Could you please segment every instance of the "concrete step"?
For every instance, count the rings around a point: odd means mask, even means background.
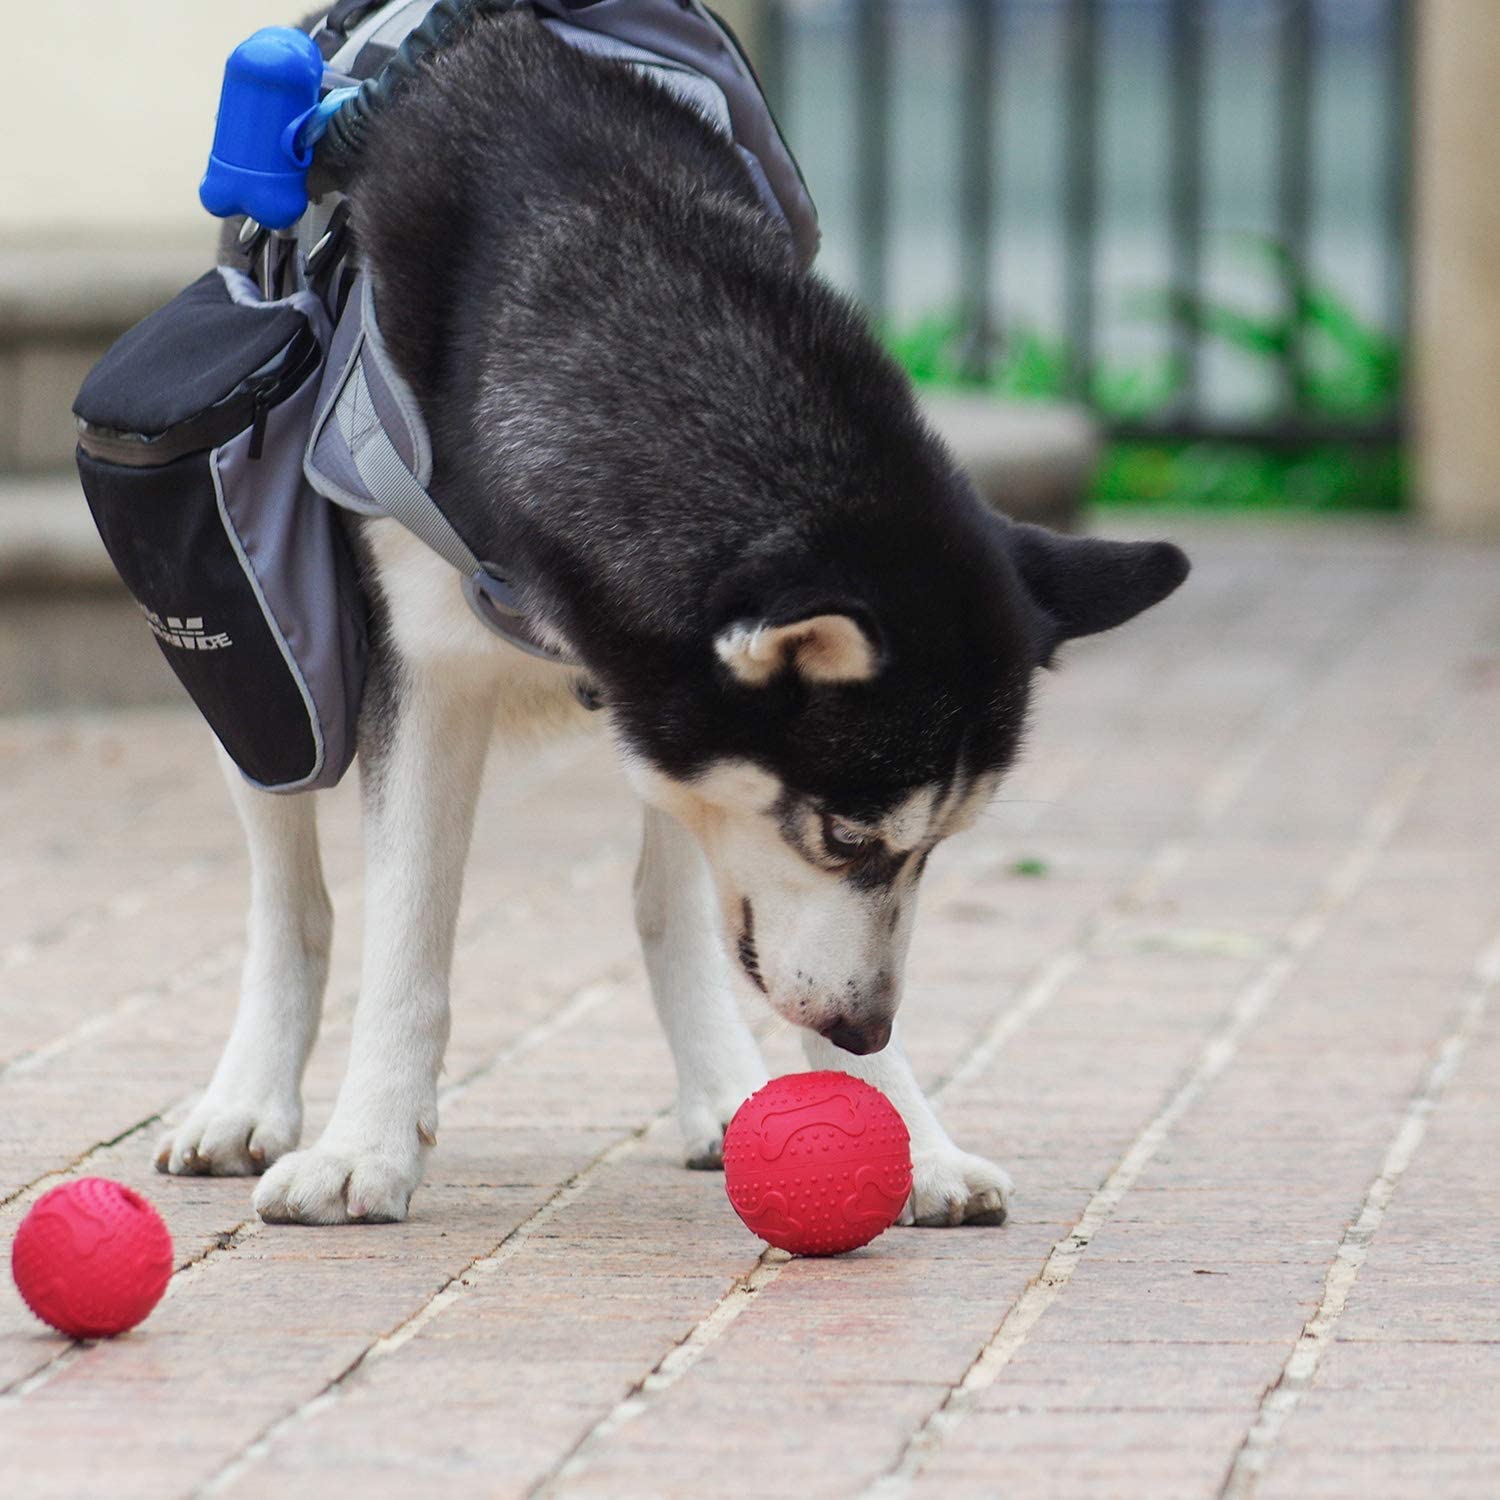
[[[140,613],[116,577],[94,527],[76,479],[71,476],[11,477],[0,482],[0,715],[79,709],[101,709],[184,702],[182,691],[155,646]]]
[[[91,518],[76,476],[70,474],[0,476],[0,592],[53,591],[64,589],[91,589],[114,584],[114,573]]]
[[[923,404],[933,425],[973,479],[983,498],[995,509],[1014,518],[1065,530],[1077,526],[1100,453],[1102,437],[1097,421],[1084,408],[1060,403],[1003,401],[981,394],[923,393]]]
[[[73,448],[72,402],[87,371],[115,339],[214,263],[214,237],[210,229],[195,237],[108,244],[0,245],[0,476],[15,472],[46,472],[68,466]]]

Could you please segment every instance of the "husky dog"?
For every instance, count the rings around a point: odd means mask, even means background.
[[[161,1143],[158,1165],[168,1173],[264,1174],[253,1201],[264,1219],[312,1224],[403,1220],[438,1132],[437,1083],[449,1029],[448,975],[474,805],[489,740],[603,721],[646,811],[635,908],[654,1000],[673,1052],[687,1165],[718,1167],[725,1122],[768,1075],[732,995],[736,974],[802,1032],[809,1064],[859,1075],[888,1094],[911,1128],[915,1181],[905,1223],[1001,1222],[1010,1185],[1002,1169],[952,1143],[923,1096],[893,1034],[920,876],[934,846],[974,821],[1019,749],[1032,675],[1068,639],[1117,626],[1172,592],[1188,569],[1176,547],[1063,538],[990,513],[922,420],[909,385],[848,301],[793,263],[731,145],[689,109],[625,67],[582,55],[520,13],[478,22],[373,124],[350,195],[357,242],[377,285],[384,334],[424,410],[437,460],[431,488],[472,548],[519,580],[528,619],[582,668],[525,656],[474,619],[451,567],[391,520],[358,523],[356,539],[373,614],[372,658],[358,738],[368,864],[363,979],[346,1077],[322,1139],[299,1151],[302,1075],[319,1023],[332,925],[309,796],[271,797],[230,776],[253,863],[248,949],[238,1018],[203,1100]],[[576,700],[583,680],[607,709],[590,716]]]

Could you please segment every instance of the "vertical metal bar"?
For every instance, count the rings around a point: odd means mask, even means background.
[[[855,189],[859,235],[859,278],[862,297],[874,316],[884,316],[887,303],[889,204],[889,122],[891,109],[890,24],[888,0],[855,0],[856,87],[856,150]]]
[[[792,90],[789,74],[788,21],[785,0],[762,0],[758,40],[759,54],[754,61],[774,116],[784,133],[790,133],[789,113]]]
[[[1391,335],[1404,347],[1408,344],[1409,322],[1413,132],[1414,127],[1413,92],[1415,52],[1413,7],[1409,0],[1389,0],[1387,31],[1388,63],[1386,83],[1389,130],[1386,146],[1387,179],[1385,187],[1387,275],[1386,279],[1387,323]]]
[[[1308,269],[1311,165],[1312,88],[1315,62],[1315,35],[1313,0],[1282,0],[1277,89],[1280,118],[1277,216],[1279,241],[1291,262],[1294,279],[1303,277]],[[1305,360],[1300,338],[1292,337],[1283,365],[1282,403],[1287,416],[1296,417],[1303,403]],[[1288,318],[1296,311],[1288,305]]]
[[[1098,113],[1098,0],[1065,0],[1066,54],[1064,229],[1066,258],[1065,316],[1072,391],[1086,400],[1092,389],[1095,347],[1095,256],[1097,220]]]
[[[961,0],[959,144],[959,267],[966,346],[964,356],[965,373],[980,381],[988,374],[994,326],[992,283],[996,165],[995,134],[996,77],[1000,23],[999,0]]]
[[[1174,294],[1193,304],[1202,292],[1202,276],[1204,145],[1203,140],[1205,31],[1208,19],[1200,0],[1169,0],[1170,115],[1169,184],[1171,234],[1171,277]],[[1179,416],[1197,418],[1201,404],[1201,332],[1188,317],[1179,317],[1174,328],[1174,354],[1183,373]]]

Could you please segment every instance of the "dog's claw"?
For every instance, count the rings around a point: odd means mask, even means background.
[[[721,1135],[719,1138],[699,1143],[690,1144],[685,1153],[685,1164],[690,1170],[709,1171],[718,1171],[723,1169],[723,1141]]]
[[[172,1175],[259,1176],[267,1165],[294,1147],[300,1130],[300,1109],[294,1105],[226,1106],[205,1098],[181,1125],[163,1135],[158,1142],[155,1160],[157,1170]]]

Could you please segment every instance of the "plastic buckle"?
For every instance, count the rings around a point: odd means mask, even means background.
[[[493,564],[481,563],[478,571],[462,580],[463,593],[473,613],[491,630],[524,652],[544,660],[567,664],[569,660],[557,651],[543,644],[533,636],[520,605],[520,599],[513,586],[496,572]]]

